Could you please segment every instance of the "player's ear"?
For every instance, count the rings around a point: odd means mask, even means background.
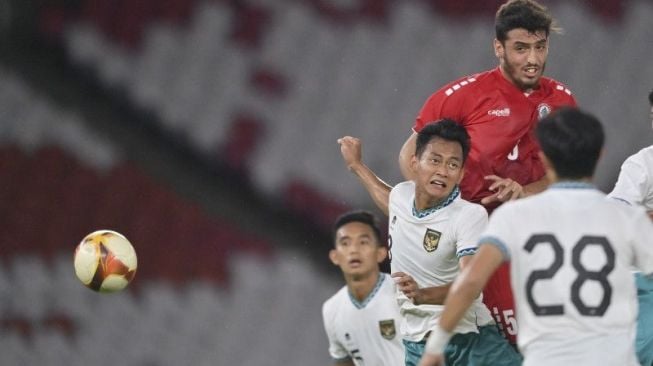
[[[459,178],[457,182],[457,184],[460,184],[463,178],[464,178],[465,172],[465,167],[464,164],[461,168],[461,172]]]
[[[505,50],[503,45],[502,42],[495,38],[493,43],[494,47],[495,56],[500,59],[503,58]]]
[[[410,165],[411,170],[414,172],[416,172],[417,171],[418,159],[417,155],[413,154],[411,158]]]
[[[380,245],[377,250],[377,263],[379,263],[383,262],[386,258],[388,254],[388,251],[386,246]]]
[[[329,253],[329,257],[331,261],[334,265],[339,266],[339,263],[337,255],[336,249],[331,249]]]

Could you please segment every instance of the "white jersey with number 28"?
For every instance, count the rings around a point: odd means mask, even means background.
[[[637,302],[635,285],[631,271],[633,266],[647,273],[653,272],[653,225],[642,208],[630,207],[608,199],[604,194],[589,184],[569,183],[557,183],[541,194],[503,205],[494,212],[480,242],[496,245],[511,263],[511,280],[516,302],[517,320],[520,325],[518,344],[525,358],[524,365],[638,365],[634,346]]]

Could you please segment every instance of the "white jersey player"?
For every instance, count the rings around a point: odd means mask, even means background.
[[[628,158],[622,165],[618,180],[613,190],[609,195],[611,198],[623,201],[631,205],[636,205],[643,206],[648,212],[653,211],[653,146],[649,146],[641,150]]]
[[[389,201],[389,240],[392,257],[391,272],[409,273],[420,288],[439,286],[444,286],[453,282],[459,271],[459,259],[475,253],[479,236],[484,230],[487,224],[487,213],[482,206],[460,199],[458,188],[455,188],[438,209],[433,209],[427,214],[423,213],[419,217],[414,214],[413,204],[415,197],[415,182],[408,181],[396,185],[391,191]],[[417,342],[423,340],[426,335],[436,324],[443,305],[416,304],[401,292],[398,298],[404,320],[402,324],[402,334],[407,341]],[[455,333],[478,332],[477,325],[486,325],[492,322],[490,314],[478,297],[477,303],[481,324],[477,323],[476,309],[470,308],[463,320],[456,326]]]
[[[487,213],[483,207],[460,199],[458,185],[463,176],[465,160],[470,148],[469,136],[463,126],[451,120],[444,119],[423,128],[417,136],[415,156],[412,162],[416,181],[403,182],[392,188],[379,179],[371,170],[362,163],[360,140],[347,136],[339,140],[343,157],[349,167],[359,178],[376,203],[389,217],[389,244],[391,252],[391,268],[399,290],[398,298],[403,319],[401,329],[406,352],[405,366],[416,365],[421,356],[431,328],[437,324],[444,299],[451,283],[475,251],[478,237],[487,224]],[[519,365],[522,359],[500,334],[488,310],[477,295],[477,307],[467,312],[465,322],[456,329],[456,337],[447,351],[447,365]]]
[[[398,329],[401,319],[396,299],[396,288],[393,281],[388,274],[380,273],[376,286],[365,301],[359,302],[351,295],[346,285],[323,304],[323,315],[324,325],[329,341],[329,352],[332,358],[337,361],[351,359],[355,365],[399,365],[403,363],[404,351]]]
[[[520,326],[518,344],[524,356],[524,365],[625,365],[639,365],[635,353],[635,321],[637,314],[636,291],[630,270],[632,265],[649,273],[653,272],[653,246],[649,245],[653,234],[653,226],[644,211],[606,199],[604,194],[589,184],[603,145],[604,137],[602,126],[594,117],[576,109],[561,109],[540,121],[536,130],[542,151],[541,158],[553,185],[543,193],[501,206],[493,213],[487,229],[480,241],[479,251],[452,286],[439,325],[435,327],[420,366],[440,365],[442,352],[456,324],[497,267],[506,259],[511,263],[511,281],[516,300],[517,315]]]
[[[337,365],[378,366],[393,366],[403,364],[404,348],[398,330],[400,319],[399,309],[396,299],[396,287],[389,275],[379,271],[379,263],[386,258],[387,251],[380,241],[380,231],[371,213],[363,211],[346,213],[335,222],[335,247],[329,253],[331,261],[341,268],[347,284],[323,304],[322,312],[324,325],[329,342],[329,353]]]
[[[611,198],[629,205],[643,207],[647,212],[650,218],[653,219],[653,145],[643,149],[631,156],[622,164],[620,173],[614,189],[607,195]],[[637,327],[636,348],[639,361],[644,365],[653,365],[653,279],[636,272],[635,276],[639,306],[639,311],[637,321]],[[650,110],[650,117],[653,125],[653,90],[648,95]]]

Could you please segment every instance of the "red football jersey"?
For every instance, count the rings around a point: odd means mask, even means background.
[[[541,77],[538,88],[528,95],[504,78],[498,67],[492,70],[459,79],[446,85],[429,97],[419,114],[413,129],[418,132],[428,123],[445,118],[449,118],[464,125],[471,139],[471,150],[465,165],[465,174],[460,186],[463,198],[480,204],[481,199],[492,194],[488,189],[491,182],[484,180],[485,176],[493,174],[503,178],[510,178],[523,185],[539,180],[546,174],[537,154],[540,150],[534,135],[534,128],[538,120],[553,110],[562,106],[576,106],[576,102],[568,88],[553,79]],[[517,326],[515,318],[514,303],[510,282],[509,264],[505,263],[497,270],[484,289],[484,302],[491,311],[504,335],[511,343],[516,344]],[[493,204],[486,208],[491,212],[498,204]]]
[[[419,132],[425,124],[444,118],[450,118],[464,125],[471,138],[471,150],[465,165],[465,175],[461,184],[462,197],[470,201],[479,203],[481,199],[492,194],[488,189],[491,182],[485,181],[484,176],[493,174],[503,178],[510,178],[523,185],[536,181],[544,176],[544,169],[537,155],[539,148],[534,137],[534,127],[538,120],[553,110],[562,106],[576,106],[576,102],[568,88],[552,79],[541,77],[539,87],[528,96],[503,76],[498,68],[460,79],[446,85],[429,97],[416,119],[414,130]]]

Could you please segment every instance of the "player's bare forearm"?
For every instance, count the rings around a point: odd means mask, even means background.
[[[452,284],[450,283],[445,285],[433,287],[422,288],[417,291],[417,294],[413,300],[416,305],[426,304],[437,305],[443,305],[448,294]]]
[[[426,304],[441,305],[443,304],[449,290],[451,283],[445,285],[422,288],[421,289],[413,277],[407,273],[399,271],[391,274],[391,277],[394,278],[398,289],[416,305]]]
[[[389,185],[377,176],[371,169],[361,162],[348,167],[357,177],[363,186],[368,192],[370,196],[378,208],[387,216],[388,214],[388,208],[389,196],[392,186]]]
[[[344,136],[337,141],[340,146],[341,153],[344,161],[348,169],[356,175],[375,203],[386,216],[388,215],[388,208],[389,194],[392,187],[379,178],[373,171],[362,162],[362,141],[356,137],[348,136]]]
[[[503,255],[499,249],[492,245],[484,245],[479,248],[477,253],[468,260],[468,263],[461,267],[462,271],[453,284],[445,301],[445,309],[441,315],[439,323],[442,329],[451,333],[472,303],[480,294],[490,277],[503,261]]]
[[[405,142],[400,151],[398,160],[401,173],[405,180],[414,180],[414,173],[411,168],[411,161],[415,153],[417,133],[413,132]]]

